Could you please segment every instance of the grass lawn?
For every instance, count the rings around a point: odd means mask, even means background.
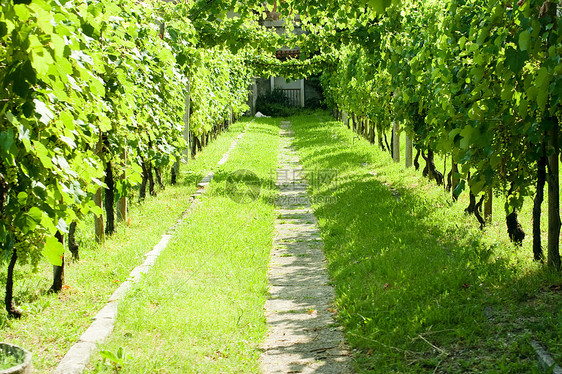
[[[455,204],[447,193],[414,170],[392,162],[390,155],[369,144],[323,112],[290,117],[295,136],[295,146],[305,170],[318,171],[310,176],[332,176],[309,179],[309,191],[323,238],[329,271],[336,289],[335,309],[352,349],[357,373],[540,373],[530,339],[541,340],[558,361],[562,363],[562,276],[532,261],[530,200],[525,205],[519,219],[528,235],[521,248],[513,246],[506,236],[501,196],[494,199],[494,221],[481,231],[474,217],[465,215],[466,193]],[[259,344],[267,331],[262,307],[267,296],[267,270],[272,242],[276,189],[274,185],[279,143],[279,119],[254,119],[225,164],[215,165],[249,120],[243,119],[205,149],[196,160],[182,167],[179,185],[160,191],[158,198],[149,198],[142,204],[132,204],[130,221],[118,227],[118,232],[101,247],[93,242],[93,225],[88,221],[80,227],[81,261],[67,264],[65,289],[58,295],[45,294],[50,285],[51,267],[44,263],[34,275],[25,266],[16,269],[16,303],[25,311],[22,320],[10,320],[0,312],[1,339],[31,349],[38,374],[51,372],[65,352],[79,337],[108,298],[187,207],[186,200],[202,177],[213,169],[215,176],[198,205],[192,210],[148,275],[135,285],[121,303],[114,333],[95,355],[87,371],[95,373],[195,373],[258,373]],[[261,189],[254,199],[232,200],[233,191],[256,191],[251,189],[232,189],[231,177],[242,169],[253,173]],[[123,357],[115,362],[102,358],[111,354]]]
[[[117,233],[107,239],[103,246],[96,244],[94,238],[93,221],[86,221],[79,226],[77,231],[81,258],[80,262],[71,262],[69,253],[66,254],[65,285],[63,291],[55,295],[47,293],[52,281],[52,267],[45,262],[40,264],[37,272],[33,273],[28,266],[17,266],[15,277],[15,302],[24,312],[22,319],[8,319],[3,307],[0,313],[0,340],[22,346],[33,353],[33,364],[37,373],[51,373],[62,357],[91,323],[92,319],[120,283],[125,280],[132,269],[144,261],[144,254],[150,250],[187,207],[187,199],[196,189],[196,183],[213,168],[247,122],[242,121],[233,125],[229,131],[220,136],[187,165],[182,165],[178,186],[168,186],[155,198],[149,197],[141,204],[136,203],[136,198],[131,200],[129,222],[120,224],[117,228]],[[1,275],[5,285],[6,272]]]
[[[149,274],[135,286],[120,305],[117,323],[113,335],[100,349],[117,354],[122,348],[124,360],[119,363],[124,373],[258,373],[259,344],[265,335],[266,329],[263,307],[267,294],[267,272],[272,241],[274,214],[273,201],[276,193],[274,181],[278,149],[278,120],[259,119],[254,121],[225,164],[220,167],[197,208],[191,212]],[[256,200],[238,203],[228,197],[227,177],[239,169],[252,171],[261,181],[261,192]],[[90,366],[90,373],[113,372],[114,363],[97,353]]]
[[[355,351],[355,364],[358,372],[381,373],[431,372],[462,373],[505,373],[538,372],[535,355],[529,344],[531,337],[543,340],[551,351],[558,354],[561,350],[562,315],[561,278],[533,262],[528,240],[521,249],[510,244],[502,224],[502,209],[495,207],[495,222],[486,231],[480,231],[474,218],[464,215],[465,202],[454,203],[442,189],[424,179],[420,173],[392,162],[389,154],[381,151],[323,113],[292,118],[298,152],[305,169],[337,170],[337,178],[310,182],[310,192],[325,244],[325,249],[337,294],[336,306],[348,339]],[[528,225],[528,208],[519,217]],[[503,202],[496,198],[496,206]]]

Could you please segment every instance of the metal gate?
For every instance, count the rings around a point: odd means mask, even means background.
[[[284,95],[288,98],[290,107],[291,106],[300,106],[301,104],[301,89],[282,89]]]

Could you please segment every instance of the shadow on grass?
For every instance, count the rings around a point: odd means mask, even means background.
[[[270,127],[258,126],[256,126],[252,128],[252,133],[255,134],[262,134],[272,136],[276,136],[278,135],[278,131],[277,129],[273,129]],[[261,119],[260,117],[259,121],[263,123],[267,123],[269,125],[275,125],[277,122],[277,120],[272,118],[268,119]]]
[[[499,332],[490,317],[491,311],[517,297],[525,298],[529,289],[517,289],[525,280],[531,283],[536,274],[521,275],[509,259],[494,255],[493,248],[486,247],[480,239],[481,234],[461,215],[448,208],[444,196],[438,207],[425,198],[423,191],[397,186],[394,194],[388,184],[377,179],[376,174],[392,175],[379,159],[383,156],[367,144],[352,144],[352,134],[334,141],[331,126],[311,117],[293,119],[296,147],[306,168],[338,169],[338,178],[330,183],[313,185],[311,191],[315,213],[321,226],[330,273],[336,288],[338,313],[350,343],[358,350],[356,359],[359,370],[374,372],[415,372],[426,371],[447,372],[484,371],[497,368],[500,361],[518,365],[529,358],[527,348],[512,352],[490,342]]]
[[[270,175],[260,177],[254,174],[255,179],[252,178],[252,185],[259,187],[256,189],[245,189],[241,187],[239,191],[233,194],[230,177],[235,173],[241,170],[248,171],[252,173],[254,172],[250,169],[241,168],[234,170],[227,170],[219,169],[214,175],[213,179],[214,187],[212,191],[213,196],[226,196],[243,205],[251,203],[257,200],[267,204],[275,204],[277,189],[275,185],[275,170],[271,170]]]
[[[206,175],[206,174],[200,171],[201,172],[190,172],[185,174],[183,178],[180,179],[180,186],[193,186],[198,184]]]

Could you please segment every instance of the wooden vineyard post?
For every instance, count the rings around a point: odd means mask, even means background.
[[[405,148],[406,146],[405,153],[405,164],[406,168],[412,167],[412,161],[413,145],[411,137],[407,134],[406,135],[406,141]]]
[[[304,78],[300,80],[300,101],[299,106],[302,108],[304,108],[305,104],[305,82]]]
[[[95,238],[98,243],[103,243],[104,239],[104,221],[103,214],[95,215]],[[94,195],[94,201],[95,205],[101,209],[103,208],[102,203],[102,188],[100,187]]]
[[[493,190],[490,188],[486,193],[486,199],[484,207],[484,219],[488,222],[492,220],[492,215],[493,207],[492,209],[493,201]]]
[[[400,141],[399,128],[399,124],[397,123],[393,123],[393,129],[392,127],[393,135],[393,142],[392,146],[393,152],[393,158],[395,162],[400,162]]]
[[[104,222],[103,213],[99,214],[100,215],[95,215],[94,219],[95,227],[95,240],[99,243],[103,243],[105,234],[104,231]],[[94,204],[98,207],[103,211],[103,191],[100,186],[94,195]],[[103,159],[103,142],[102,133],[100,130],[100,136],[96,148],[96,152],[100,159]]]
[[[61,266],[53,265],[53,283],[50,289],[51,292],[59,292],[62,290],[64,283],[64,254],[61,258]],[[55,235],[58,241],[64,246],[65,242],[64,240],[64,236],[59,230]]]
[[[256,113],[256,104],[258,96],[258,91],[257,82],[256,78],[252,78],[251,103],[251,114],[253,117]]]
[[[550,130],[549,145],[554,151],[548,158],[548,172],[547,176],[548,184],[548,249],[547,262],[550,267],[559,270],[561,266],[561,262],[559,250],[560,232],[561,225],[560,218],[559,185],[559,143],[558,139],[559,135],[559,126],[555,117],[554,127]]]
[[[550,118],[553,125],[551,129],[547,132],[548,138],[548,145],[553,151],[547,158],[548,172],[547,176],[548,186],[548,245],[547,263],[550,268],[561,271],[560,244],[560,232],[561,228],[560,211],[559,159],[560,153],[560,131],[559,116],[555,115]],[[558,32],[557,22],[560,15],[558,11],[557,1],[551,0],[549,3],[545,2],[547,13],[554,22],[554,30]],[[548,39],[548,44],[552,46],[556,45],[554,38],[555,33],[551,33]],[[551,52],[549,48],[548,52],[549,56]]]
[[[127,212],[128,208],[127,197],[124,196],[120,198],[118,202],[117,217],[118,222],[127,221]],[[127,151],[126,146],[123,152],[122,157],[124,165],[123,173],[122,173],[121,178],[124,182],[125,181],[127,177],[126,173],[127,161]]]
[[[186,143],[186,149],[184,152],[186,163],[189,159],[190,149],[190,82],[189,78],[188,78],[185,102],[184,126],[183,136]]]
[[[458,195],[455,194],[456,191],[455,191],[459,183],[459,180],[457,176],[458,172],[458,167],[456,162],[452,158],[452,168],[451,173],[452,175],[451,179],[452,181],[451,186],[452,196],[455,201],[458,199]]]
[[[346,111],[342,111],[342,121],[349,129],[349,117],[347,112]]]

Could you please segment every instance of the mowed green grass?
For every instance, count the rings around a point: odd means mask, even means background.
[[[267,272],[272,241],[274,216],[273,200],[276,194],[274,183],[278,149],[278,121],[261,119],[252,123],[248,131],[231,154],[229,160],[217,172],[206,193],[178,231],[149,274],[135,286],[120,305],[118,319],[113,335],[100,349],[116,353],[123,348],[124,358],[120,373],[258,373],[259,344],[265,336],[266,328],[263,306],[267,295]],[[241,205],[228,197],[226,181],[230,174],[241,169],[251,171],[260,179],[261,191],[258,198]],[[112,364],[97,353],[89,367],[90,372],[112,372]]]
[[[161,237],[189,205],[187,199],[196,189],[196,183],[214,167],[229,147],[232,141],[242,130],[248,121],[244,120],[233,125],[229,131],[221,135],[193,160],[182,166],[177,186],[168,186],[155,197],[149,197],[139,205],[134,197],[131,201],[128,222],[119,224],[115,235],[108,237],[103,247],[95,243],[93,221],[86,221],[79,225],[77,233],[80,246],[80,261],[71,263],[70,254],[66,252],[65,286],[60,294],[47,294],[52,281],[52,267],[44,261],[40,264],[37,272],[33,273],[28,266],[17,266],[15,280],[15,302],[24,311],[21,319],[8,319],[2,307],[0,314],[0,340],[19,345],[33,352],[33,365],[37,373],[51,373],[64,355],[91,323],[93,318],[120,284],[126,279],[133,268],[145,260],[144,254],[160,241]],[[6,284],[4,271],[2,284]]]
[[[392,162],[390,155],[381,151],[323,113],[291,118],[296,138],[295,144],[306,170],[337,170],[337,178],[309,180],[314,209],[320,225],[331,275],[337,292],[336,307],[350,344],[355,350],[355,365],[358,373],[504,373],[539,372],[534,352],[528,343],[531,338],[542,338],[554,353],[561,351],[560,341],[562,300],[556,286],[562,283],[561,275],[552,273],[532,261],[532,253],[527,249],[516,248],[497,229],[480,231],[474,218],[464,215],[465,203],[455,204],[442,189],[424,179],[420,173]]]
[[[490,237],[498,238],[504,242],[507,238],[506,233],[507,231],[505,221],[505,195],[508,190],[495,190],[493,198],[493,219],[486,226],[486,231]],[[518,213],[518,219],[526,235],[521,250],[525,253],[532,254],[532,243],[533,239],[532,232],[532,214],[534,194],[532,187],[529,195],[525,197],[522,209]],[[541,218],[541,237],[545,259],[547,255],[546,244],[547,246],[547,230],[548,226],[547,213],[547,191],[548,185],[545,185],[544,195],[544,200],[542,206],[543,214]],[[450,156],[446,157],[437,153],[435,156],[435,163],[436,167],[446,178],[452,167]],[[405,165],[405,155],[406,151],[405,146],[406,140],[403,131],[400,138],[401,142],[400,151],[400,164]],[[469,203],[469,194],[465,191],[459,196],[458,203],[463,207],[467,207]],[[425,166],[425,162],[421,156],[419,158],[420,167],[419,174]],[[391,136],[390,130],[387,136],[390,142]],[[562,168],[562,161],[559,166]],[[476,221],[475,216],[472,220]],[[415,157],[415,148],[414,153],[413,157]]]

